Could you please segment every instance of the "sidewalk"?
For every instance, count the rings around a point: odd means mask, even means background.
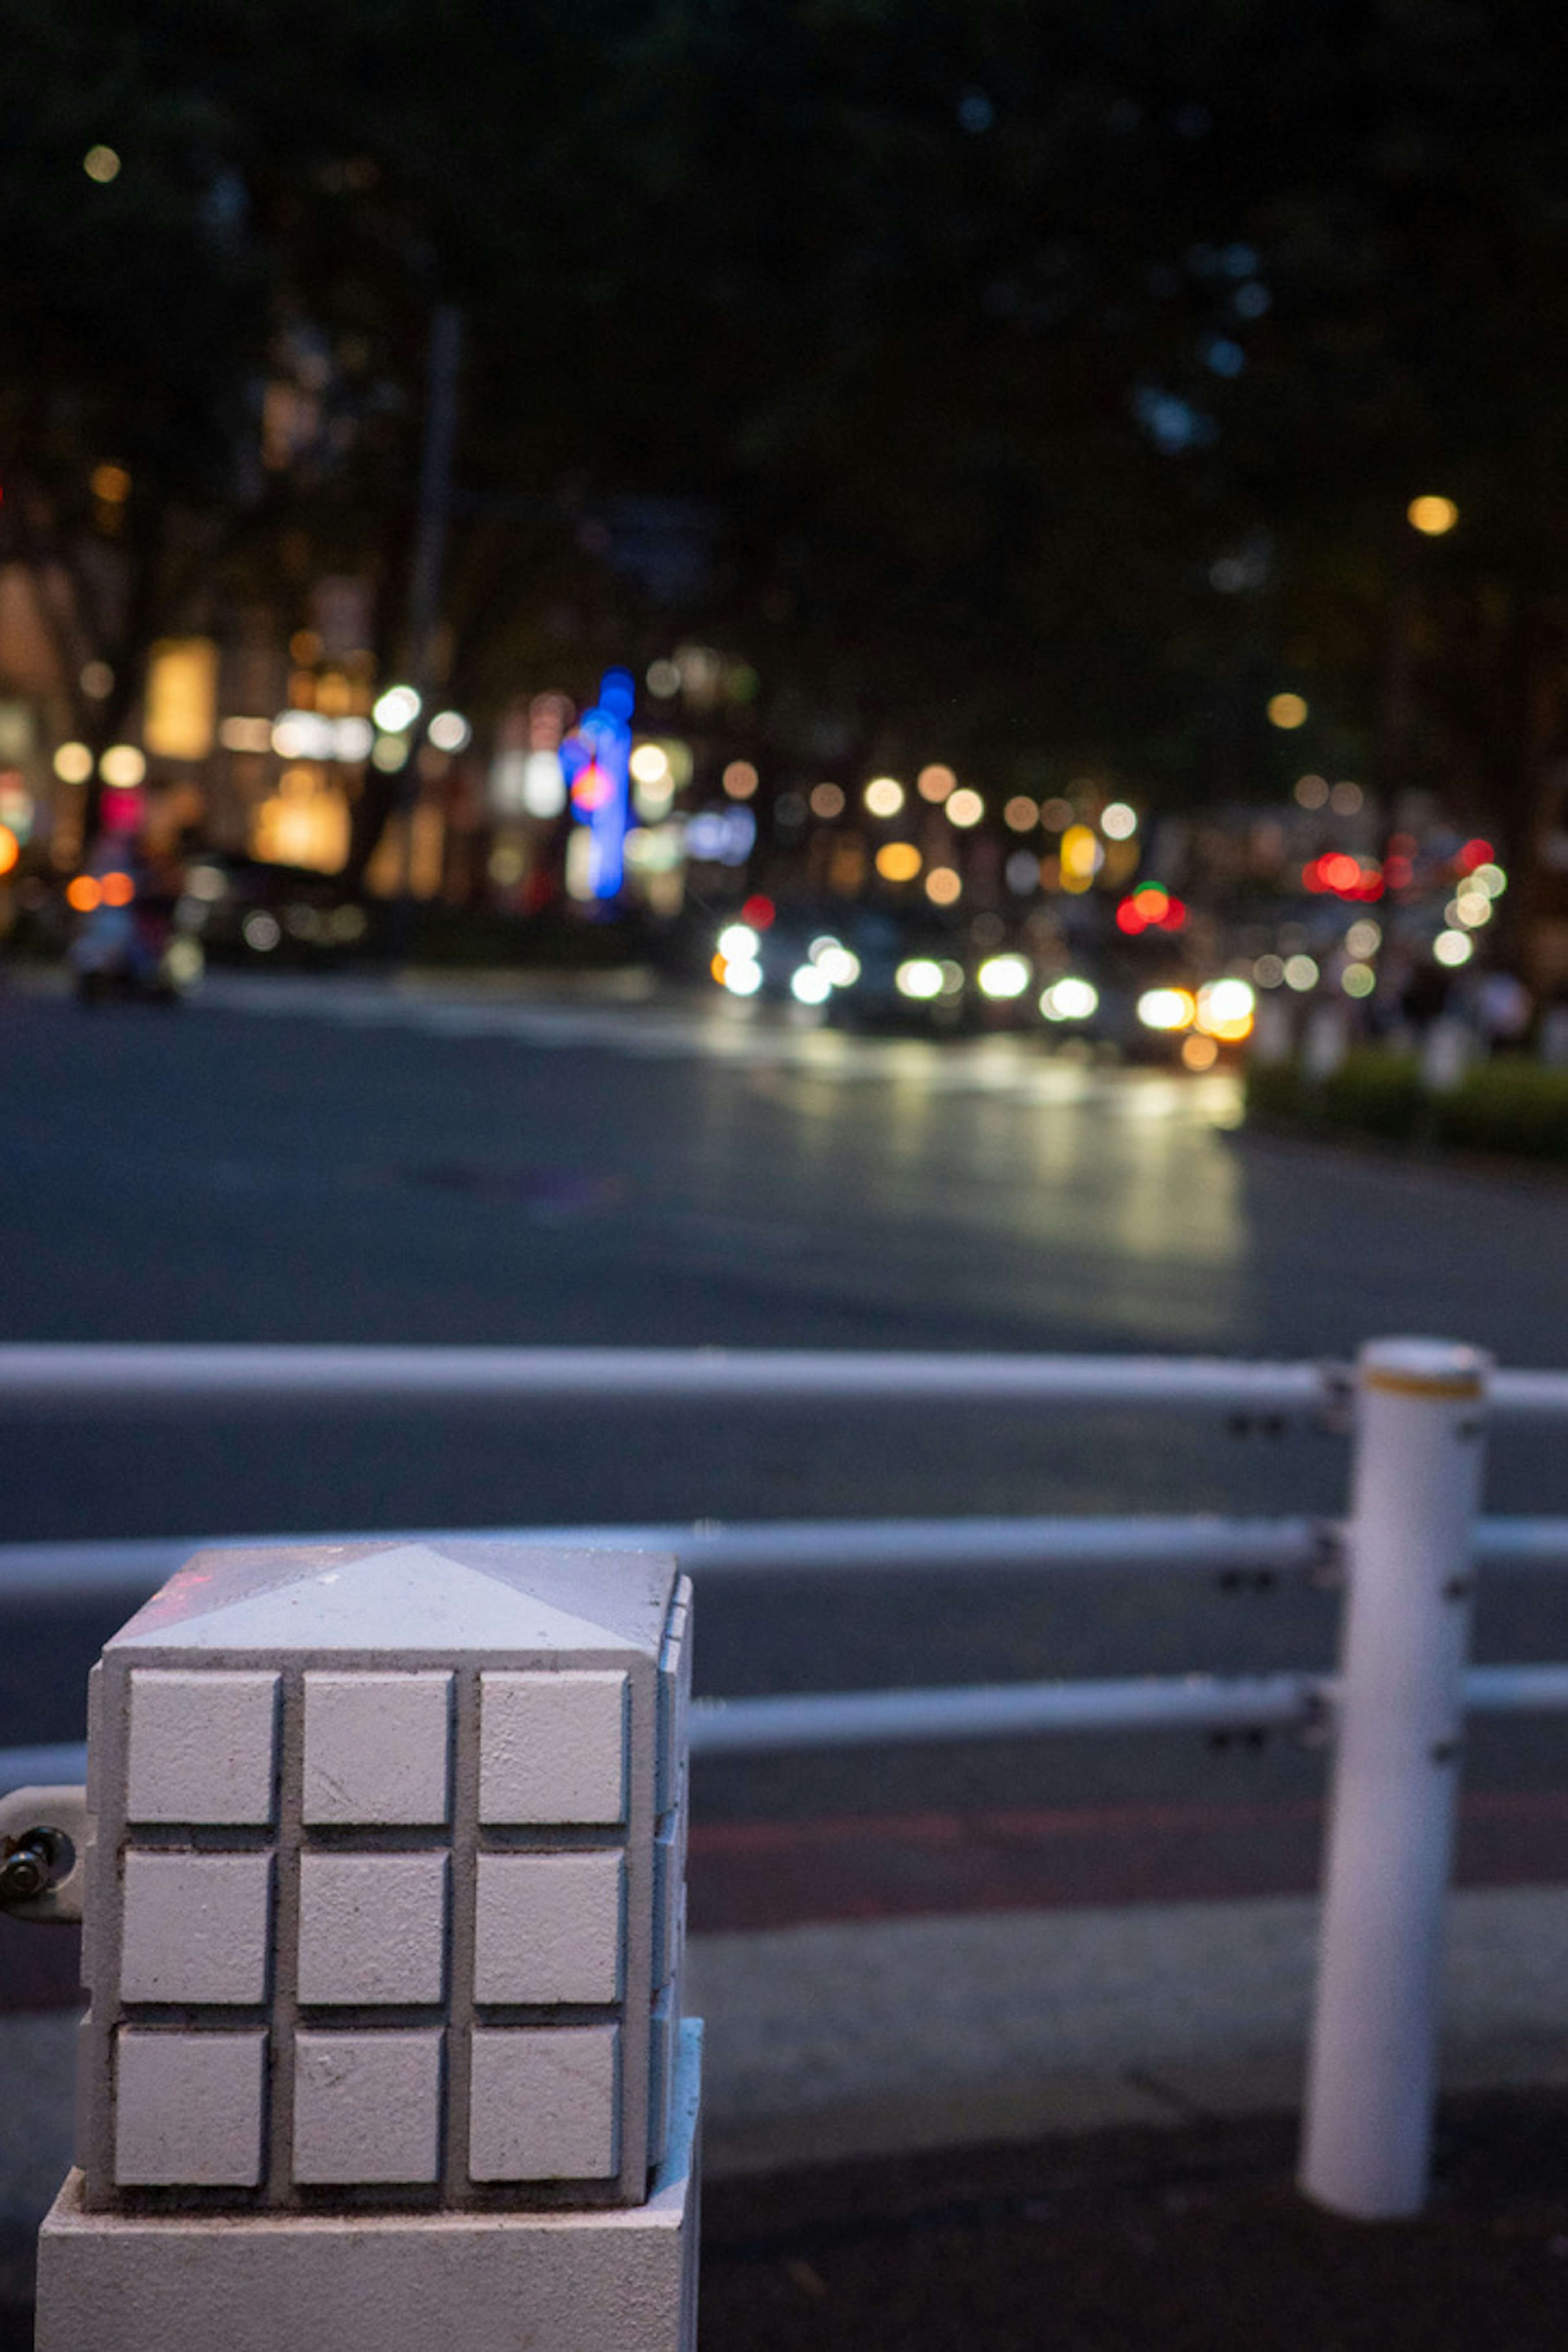
[[[1491,2344],[1560,2346],[1568,2329],[1568,1886],[1461,1891],[1452,1904],[1438,2197],[1421,2222],[1369,2229],[1315,2213],[1290,2189],[1317,1908],[1311,1896],[900,1919],[694,1937],[686,2002],[708,2021],[704,2352],[855,2345],[855,2352],[1009,2352],[1009,2347],[1271,2347],[1295,2352]],[[0,2020],[0,2352],[25,2345],[32,2234],[68,2162],[75,2019],[60,2010]]]
[[[700,2352],[1560,2352],[1568,2329],[1568,2092],[1468,2095],[1446,2101],[1440,2116],[1436,2194],[1418,2221],[1369,2225],[1340,2220],[1313,2209],[1293,2190],[1294,2125],[1279,2117],[1142,2127],[718,2181],[704,2196]]]

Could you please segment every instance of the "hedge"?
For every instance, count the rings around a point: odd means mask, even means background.
[[[1412,1055],[1367,1049],[1352,1052],[1336,1072],[1322,1080],[1308,1076],[1298,1062],[1248,1066],[1246,1106],[1250,1120],[1317,1131],[1351,1130],[1398,1140],[1444,1144],[1476,1150],[1568,1161],[1568,1072],[1511,1055],[1474,1067],[1453,1092],[1435,1096],[1423,1087],[1418,1059]]]

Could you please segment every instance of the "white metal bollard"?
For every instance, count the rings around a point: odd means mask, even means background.
[[[1338,1733],[1300,2185],[1318,2203],[1358,2219],[1393,2218],[1419,2210],[1426,2192],[1438,2024],[1439,1976],[1463,1720],[1462,1681],[1469,1631],[1474,1530],[1482,1475],[1487,1359],[1469,1348],[1428,1339],[1373,1342],[1362,1352]]]

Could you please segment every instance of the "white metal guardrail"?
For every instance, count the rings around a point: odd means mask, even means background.
[[[754,1697],[699,1703],[692,1715],[692,1753],[715,1758],[796,1748],[1114,1729],[1313,1727],[1332,1733],[1334,1759],[1322,1935],[1301,2179],[1320,2202],[1368,2218],[1414,2211],[1426,2195],[1436,2049],[1436,1976],[1465,1714],[1568,1710],[1568,1664],[1468,1665],[1466,1654],[1476,1569],[1557,1570],[1568,1565],[1568,1519],[1480,1519],[1478,1510],[1487,1423],[1568,1420],[1568,1373],[1496,1370],[1471,1350],[1427,1340],[1373,1344],[1355,1367],[1184,1360],[695,1350],[55,1346],[0,1348],[0,1402],[14,1411],[363,1408],[489,1400],[501,1406],[574,1402],[666,1407],[688,1402],[1045,1407],[1209,1414],[1268,1424],[1305,1416],[1353,1434],[1351,1509],[1345,1520],[1170,1518],[823,1522],[733,1527],[529,1529],[534,1538],[675,1549],[701,1582],[796,1572],[1075,1573],[1101,1570],[1334,1580],[1342,1565],[1348,1591],[1337,1675],[1197,1675]],[[0,1608],[137,1601],[195,1547],[192,1542],[0,1545]],[[0,1785],[79,1778],[83,1750],[48,1748],[0,1751]]]

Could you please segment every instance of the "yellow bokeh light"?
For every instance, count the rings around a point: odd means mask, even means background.
[[[1103,848],[1092,828],[1083,824],[1074,824],[1062,835],[1059,853],[1059,876],[1061,887],[1069,894],[1081,895],[1089,890],[1103,860]]]
[[[117,177],[121,169],[121,158],[114,149],[100,142],[92,146],[84,156],[83,168],[89,177],[100,184],[106,184]]]
[[[1267,706],[1267,713],[1269,722],[1277,728],[1287,730],[1296,730],[1304,724],[1309,715],[1309,706],[1305,699],[1297,693],[1287,691],[1272,695]]]
[[[887,843],[878,851],[875,861],[877,871],[886,880],[896,883],[904,883],[914,879],[920,872],[923,861],[921,853],[912,844],[902,842]]]
[[[870,781],[864,793],[865,805],[872,815],[885,819],[898,814],[904,805],[905,795],[902,785],[890,776],[881,776]]]
[[[132,745],[121,743],[111,746],[103,753],[99,762],[100,774],[106,784],[119,789],[132,789],[142,782],[146,771],[146,761],[140,749]]]
[[[927,875],[924,887],[927,897],[934,905],[944,907],[954,905],[962,895],[962,881],[958,873],[952,867],[942,866],[932,868]]]
[[[1423,495],[1413,499],[1407,509],[1407,519],[1413,527],[1424,536],[1443,536],[1454,528],[1458,519],[1458,508],[1451,499],[1438,495]]]
[[[94,497],[106,504],[114,505],[123,503],[131,495],[132,477],[122,466],[105,463],[95,467],[89,478],[89,485]]]
[[[962,787],[950,793],[945,804],[945,812],[950,822],[960,828],[973,827],[980,822],[984,813],[984,804],[980,795],[971,788]]]
[[[92,772],[94,763],[91,751],[86,744],[75,740],[60,744],[55,752],[52,764],[57,776],[67,784],[79,784],[87,782]]]
[[[941,763],[932,763],[921,769],[917,778],[917,791],[921,798],[933,804],[941,804],[955,790],[957,780],[952,769]]]
[[[216,643],[207,637],[162,641],[152,648],[149,664],[142,733],[147,750],[159,759],[200,760],[211,750],[215,733],[218,680],[218,654]]]
[[[1184,1066],[1193,1071],[1202,1072],[1213,1067],[1218,1057],[1218,1046],[1211,1036],[1193,1034],[1184,1038],[1181,1050],[1181,1058]]]

